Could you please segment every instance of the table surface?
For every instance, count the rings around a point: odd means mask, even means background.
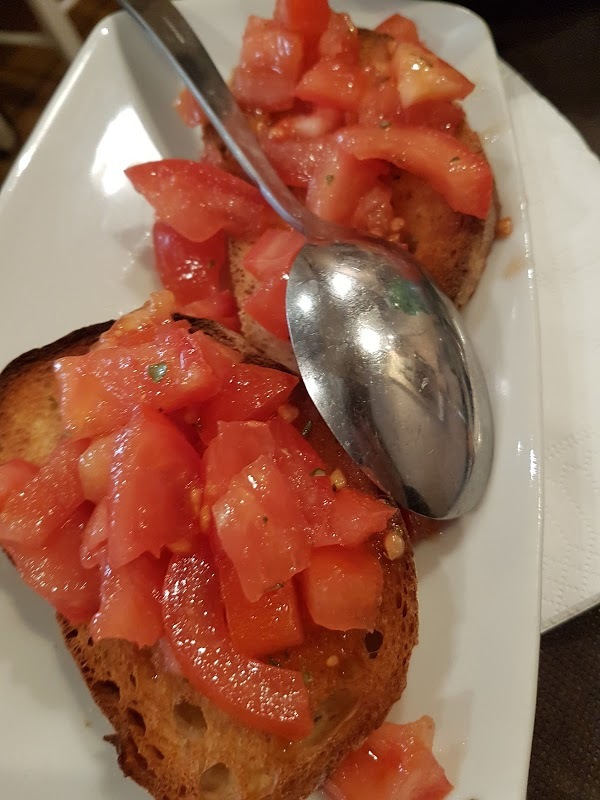
[[[528,800],[600,800],[600,606],[543,635],[541,642],[537,707],[529,782]],[[491,27],[500,56],[520,72],[538,91],[549,99],[580,131],[592,149],[600,156],[600,0],[575,0],[571,2],[524,0],[520,4],[508,2],[498,9],[490,2],[464,3],[483,16]]]

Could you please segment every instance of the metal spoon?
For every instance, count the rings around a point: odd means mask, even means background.
[[[455,307],[435,289],[419,264],[404,251],[387,243],[320,220],[299,203],[272,168],[228,88],[197,36],[169,0],[118,0],[169,58],[248,177],[257,184],[266,200],[285,221],[305,235],[309,242],[300,252],[289,275],[286,304],[291,341],[303,381],[320,414],[346,451],[399,505],[431,518],[455,518],[474,508],[485,490],[491,467],[493,448],[493,426],[489,398],[483,374]]]

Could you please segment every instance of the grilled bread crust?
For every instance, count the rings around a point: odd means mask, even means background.
[[[359,745],[368,733],[379,725],[404,689],[411,651],[417,640],[416,576],[410,543],[399,514],[391,522],[405,536],[405,555],[392,562],[385,557],[380,536],[370,545],[379,553],[385,576],[383,599],[375,632],[367,634],[357,631],[342,633],[317,628],[306,619],[306,643],[288,652],[272,654],[277,664],[304,671],[316,726],[309,739],[291,743],[243,726],[202,696],[172,666],[160,647],[142,648],[121,639],[93,642],[85,625],[75,626],[58,616],[65,642],[93,696],[116,731],[108,739],[116,746],[121,769],[159,800],[299,800],[309,794],[351,749]],[[62,355],[86,352],[110,323],[79,330],[53,344],[20,357],[0,374],[0,464],[17,457],[40,463],[47,457],[62,434],[52,362]],[[312,420],[311,441],[330,467],[340,466],[349,484],[377,496],[377,490],[342,451],[316,413],[304,390],[299,386],[292,401],[299,407],[302,424]],[[241,351],[246,362],[277,366],[261,357],[240,337],[209,321],[194,321],[192,326]]]

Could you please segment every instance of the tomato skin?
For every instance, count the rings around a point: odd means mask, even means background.
[[[107,496],[109,513],[109,566],[118,569],[146,552],[158,557],[163,546],[198,534],[198,523],[190,491],[201,484],[201,462],[199,456],[180,431],[162,415],[148,408],[141,408],[117,438],[117,447],[110,473],[109,491]]]
[[[390,519],[396,513],[396,509],[358,490],[347,487],[335,493],[329,514],[329,530],[320,529],[314,541],[315,547],[340,544],[346,547],[354,547],[366,541],[369,537],[386,529]]]
[[[275,451],[275,441],[268,423],[252,420],[244,421],[219,422],[216,435],[209,444],[203,456],[204,486],[204,502],[211,506],[224,495],[232,479],[244,468],[263,455],[273,455]]]
[[[439,100],[456,100],[463,99],[474,90],[474,84],[453,67],[419,44],[413,43],[399,43],[392,58],[392,67],[395,72],[396,83],[402,106],[406,108],[424,101]]]
[[[25,486],[38,472],[38,467],[22,459],[14,459],[4,464],[0,465],[0,512],[9,497],[13,492],[21,492]]]
[[[219,288],[221,271],[228,259],[228,250],[227,239],[223,231],[219,231],[212,237],[203,242],[192,242],[179,234],[167,224],[159,220],[153,226],[153,240],[156,268],[163,286],[174,293],[177,304],[181,306],[203,298]]]
[[[218,323],[231,330],[240,332],[240,324],[235,299],[231,291],[225,290],[212,292],[203,298],[184,305],[180,308],[180,313],[188,316],[213,320]]]
[[[11,544],[23,549],[37,548],[42,546],[53,532],[65,524],[85,500],[79,477],[78,464],[80,455],[88,446],[88,439],[78,441],[64,441],[57,446],[45,463],[29,482],[25,483],[21,491],[10,494],[0,515],[0,543]]]
[[[193,127],[202,126],[206,124],[208,120],[198,101],[194,97],[188,88],[184,87],[179,94],[175,101],[174,106],[184,124],[189,127]]]
[[[106,499],[102,499],[95,507],[83,531],[80,547],[80,560],[83,567],[87,569],[104,566],[107,558],[107,549],[109,522],[108,504]]]
[[[354,548],[335,546],[313,549],[309,566],[300,576],[300,580],[306,605],[314,622],[323,627],[334,630],[366,629],[371,630],[375,627],[383,589],[383,574],[381,565],[376,555],[364,546]]]
[[[146,553],[118,569],[104,568],[102,578],[100,607],[90,623],[90,632],[94,641],[110,638],[123,639],[134,643],[141,647],[154,645],[163,634],[163,625],[161,601],[163,584],[168,562],[164,558],[159,561]]]
[[[234,477],[225,493],[213,507],[214,524],[221,546],[234,565],[246,598],[253,603],[265,593],[280,583],[284,583],[308,565],[310,549],[306,520],[292,488],[271,457],[262,455]]]
[[[292,108],[294,100],[294,90],[299,78],[304,58],[304,50],[302,36],[272,21],[250,16],[245,30],[240,61],[232,76],[232,92],[241,105],[251,109],[259,108],[266,111],[282,111]]]
[[[350,752],[326,782],[324,789],[329,800],[365,800],[375,797],[379,800],[443,800],[453,789],[432,751],[434,724],[430,717],[424,716],[415,722],[402,725],[386,723],[369,735],[359,750]]]
[[[324,220],[342,224],[349,223],[361,197],[364,193],[375,186],[379,177],[387,171],[387,166],[380,161],[367,161],[359,162],[345,147],[333,142],[330,148],[316,168],[309,184],[306,200],[307,207]]]
[[[427,180],[446,200],[453,210],[480,218],[485,220],[490,208],[492,199],[493,179],[490,167],[484,157],[473,152],[448,133],[424,128],[406,126],[383,129],[354,126],[342,130],[337,135],[338,141],[358,159],[380,159],[387,160],[399,167]]]
[[[207,547],[202,545],[197,554],[172,559],[165,579],[162,605],[165,631],[183,673],[197,690],[223,710],[250,727],[290,740],[302,739],[309,734],[312,726],[308,694],[300,673],[274,667],[254,661],[236,651],[227,632],[215,568]]]
[[[273,228],[265,231],[257,241],[248,249],[243,259],[243,268],[254,276],[258,281],[266,281],[272,278],[277,278],[289,273],[294,260],[303,246],[306,242],[306,238],[296,230]]]
[[[177,324],[156,327],[153,340],[139,345],[113,347],[92,351],[85,355],[66,357],[55,362],[54,369],[58,383],[61,413],[65,429],[73,436],[94,436],[113,432],[124,425],[138,406],[145,405],[170,411],[211,397],[219,391],[221,383],[208,364],[201,348],[202,342]]]
[[[281,178],[289,187],[306,188],[324,154],[329,147],[329,137],[321,137],[314,139],[288,139],[282,140],[278,138],[260,137],[261,146],[271,163]]]
[[[89,447],[80,455],[78,468],[84,497],[88,500],[98,504],[104,498],[108,490],[110,468],[115,451],[117,434],[111,434],[98,438],[91,442]]]
[[[280,340],[289,340],[289,335],[286,312],[287,274],[279,278],[275,277],[258,287],[242,304],[242,310],[256,321],[266,330]]]
[[[328,0],[277,0],[274,15],[274,19],[287,29],[299,33],[309,39],[316,39],[323,34],[327,26],[331,12],[329,6]]]
[[[212,237],[220,230],[238,238],[254,238],[265,229],[276,222],[277,217],[265,202],[258,190],[245,181],[211,164],[179,159],[165,159],[129,167],[125,172],[136,190],[153,206],[159,218],[189,240],[201,243]]]
[[[44,542],[31,554],[11,545],[7,549],[15,565],[25,582],[73,624],[89,621],[98,608],[99,602],[100,574],[98,569],[86,570],[81,564],[79,558],[79,545],[82,533],[89,517],[91,508],[90,503],[81,506],[65,521],[50,534]]]
[[[361,107],[362,99],[368,84],[366,77],[360,68],[354,63],[345,58],[321,59],[308,71],[304,74],[295,91],[295,96],[303,101],[347,111],[359,112]]]
[[[219,421],[242,421],[250,419],[264,421],[277,411],[278,407],[287,401],[291,393],[298,383],[297,377],[281,371],[250,364],[241,363],[232,370],[229,381],[216,396],[204,404],[199,410],[200,436],[207,445],[216,434]]]
[[[250,603],[245,596],[233,565],[227,558],[222,557],[217,560],[222,598],[225,608],[228,629],[233,645],[239,653],[253,657],[263,657],[301,644],[305,640],[297,595],[293,582],[289,582],[274,591],[266,592],[257,602]]]
[[[419,43],[417,27],[413,21],[399,14],[393,14],[382,22],[375,28],[375,32],[389,35],[399,42],[415,43]]]

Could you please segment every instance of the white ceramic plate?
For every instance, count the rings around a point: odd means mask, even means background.
[[[404,5],[432,49],[466,73],[478,86],[466,104],[472,126],[481,132],[495,173],[504,213],[513,217],[514,235],[495,244],[482,282],[467,311],[468,324],[483,361],[492,396],[497,432],[496,455],[490,487],[478,510],[417,550],[421,613],[420,642],[413,655],[407,692],[391,716],[399,722],[430,713],[437,723],[436,752],[456,787],[453,797],[463,800],[518,800],[525,796],[536,687],[539,620],[540,488],[540,416],[537,317],[520,171],[493,44],[484,22],[463,8],[432,2]],[[193,157],[197,150],[196,136],[184,128],[170,108],[179,83],[130,20],[118,14],[99,26],[85,45],[23,151],[0,196],[0,317],[4,329],[0,344],[0,367],[25,350],[44,344],[76,328],[113,317],[140,304],[155,285],[149,239],[152,212],[122,176],[125,166],[163,156]],[[94,706],[60,642],[49,608],[21,584],[7,561],[0,556],[0,783],[2,796],[14,800],[94,800],[143,798],[144,792],[120,775],[112,748],[101,740],[109,727]],[[236,59],[245,19],[250,12],[270,14],[270,0],[186,0],[182,7],[226,75]],[[399,8],[394,2],[349,0],[343,5],[361,25],[371,26]]]

